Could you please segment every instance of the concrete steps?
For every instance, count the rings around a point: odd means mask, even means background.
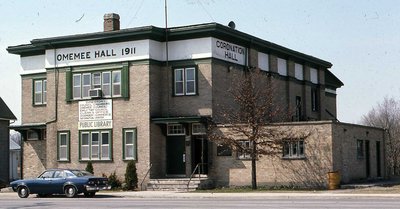
[[[194,177],[190,180],[190,184],[189,182],[189,178],[180,178],[158,179],[150,179],[148,184],[147,185],[147,190],[154,191],[194,191],[198,189],[206,189],[211,187],[212,186],[212,182],[206,177]]]

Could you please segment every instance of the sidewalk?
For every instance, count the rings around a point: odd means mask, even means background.
[[[322,197],[326,198],[345,197],[345,196],[352,197],[400,197],[400,180],[385,180],[387,181],[368,182],[353,184],[342,185],[341,189],[335,190],[302,191],[297,190],[289,191],[285,190],[261,191],[234,193],[225,193],[217,192],[219,193],[207,192],[188,192],[166,191],[102,191],[97,193],[98,196],[105,196],[121,198],[235,198],[239,197],[258,198],[266,198],[285,197],[289,198],[304,197]],[[9,188],[5,188],[0,190],[0,196],[16,196],[18,195]]]

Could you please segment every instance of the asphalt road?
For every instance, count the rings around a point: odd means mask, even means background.
[[[45,198],[38,198],[33,195],[26,199],[20,199],[14,192],[14,195],[4,195],[0,194],[0,208],[10,209],[23,208],[35,209],[38,208],[42,209],[51,208],[63,209],[70,208],[96,208],[100,209],[105,208],[109,209],[130,208],[158,208],[162,209],[177,208],[181,209],[186,208],[226,208],[232,209],[236,208],[245,209],[277,208],[281,209],[294,208],[305,208],[310,209],[319,208],[361,208],[365,209],[388,208],[400,208],[400,198],[396,197],[364,196],[333,196],[335,197],[321,196],[262,196],[248,197],[245,195],[233,197],[226,196],[220,197],[206,197],[202,196],[186,197],[128,197],[110,194],[100,194],[93,198],[85,198],[81,196],[72,199],[60,196]]]

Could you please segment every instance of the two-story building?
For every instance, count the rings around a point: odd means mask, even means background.
[[[209,142],[205,133],[205,119],[214,117],[220,104],[226,102],[232,71],[240,71],[250,66],[258,68],[279,78],[279,95],[289,110],[295,110],[292,118],[294,122],[283,125],[312,128],[317,130],[308,143],[292,145],[287,151],[273,159],[259,159],[258,168],[259,181],[263,184],[284,185],[314,181],[307,178],[313,178],[326,182],[326,171],[338,170],[342,173],[342,182],[384,176],[383,130],[336,122],[336,89],[344,85],[330,70],[332,63],[275,44],[217,23],[199,24],[165,29],[152,26],[126,29],[119,29],[119,15],[107,13],[104,17],[104,31],[100,32],[39,39],[34,39],[28,44],[7,47],[9,53],[20,55],[22,70],[22,125],[13,127],[23,135],[23,176],[30,177],[37,175],[45,168],[64,167],[84,168],[88,161],[92,161],[95,173],[108,175],[115,171],[122,181],[128,160],[136,160],[139,180],[160,178],[189,177],[198,163],[208,164],[202,172],[218,186],[251,184],[249,161],[239,157],[238,153],[221,151],[216,144]]]
[[[5,185],[1,185],[3,184],[8,184],[8,183],[10,179],[10,153],[9,149],[10,143],[10,121],[14,121],[18,119],[15,116],[6,104],[2,99],[0,96],[0,188]]]

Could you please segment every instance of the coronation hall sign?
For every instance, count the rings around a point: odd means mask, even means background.
[[[102,99],[100,100],[95,100],[79,101],[79,117],[78,128],[79,130],[98,129],[112,129],[112,99]]]

